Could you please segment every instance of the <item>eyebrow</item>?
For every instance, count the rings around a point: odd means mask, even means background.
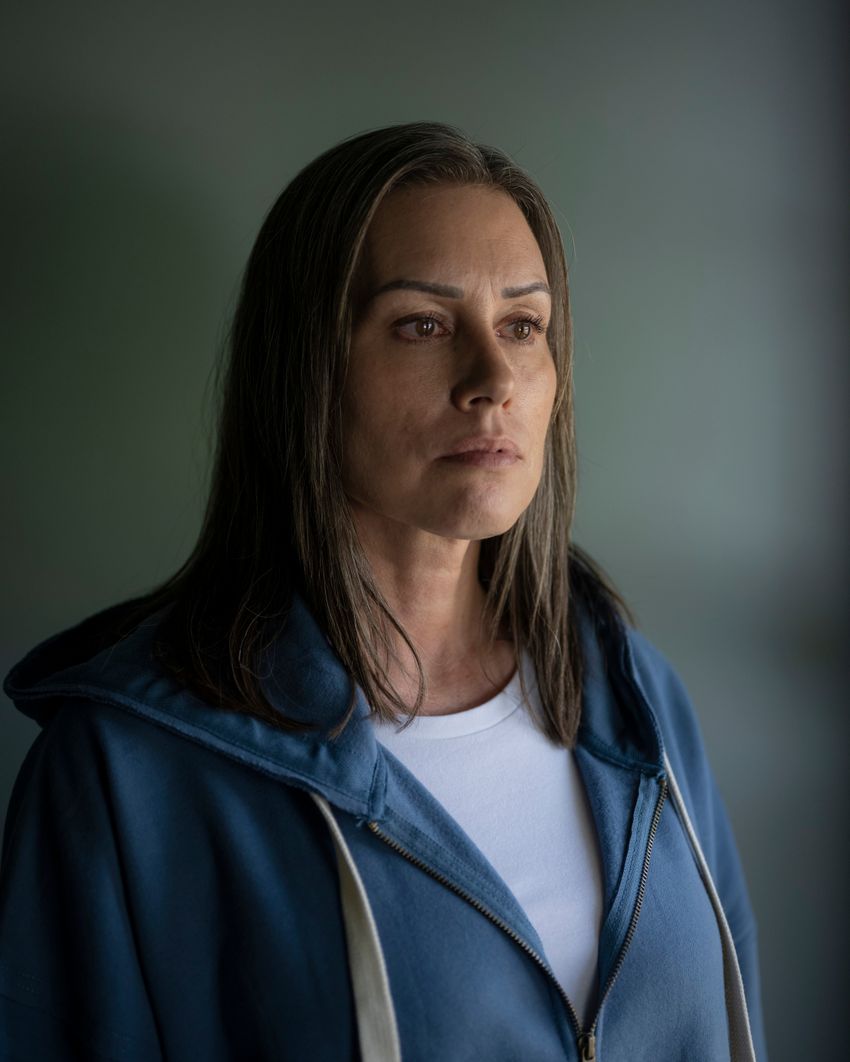
[[[391,281],[381,286],[369,296],[367,303],[387,292],[394,290],[417,290],[448,298],[460,299],[464,297],[464,291],[460,288],[455,286],[403,278]],[[501,294],[503,298],[509,299],[539,291],[551,295],[549,285],[542,281],[536,281],[529,284],[503,288]]]

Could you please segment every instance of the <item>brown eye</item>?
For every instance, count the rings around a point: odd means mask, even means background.
[[[532,345],[535,339],[535,334],[542,334],[546,331],[543,322],[543,317],[539,315],[528,316],[520,317],[510,322],[509,327],[514,329],[518,328],[522,328],[524,334],[520,335],[514,332],[514,341],[521,344]]]
[[[427,338],[434,334],[435,328],[435,322],[433,318],[421,318],[414,322],[413,321],[417,335],[422,338]]]
[[[438,337],[437,327],[442,325],[440,321],[435,315],[424,315],[399,322],[396,326],[400,335],[408,342],[422,342]],[[405,333],[403,329],[414,329]]]

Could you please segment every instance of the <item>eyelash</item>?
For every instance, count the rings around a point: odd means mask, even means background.
[[[527,338],[513,340],[519,345],[530,345],[535,339],[534,333],[538,334],[545,332],[542,315],[527,315],[516,318],[509,322],[508,327],[516,324],[526,322],[533,326],[534,332]],[[434,321],[442,326],[442,320],[435,314],[424,314],[399,322],[397,328],[423,320]],[[414,338],[407,336],[402,336],[403,341],[414,343],[430,342],[443,337],[435,336],[429,336]]]

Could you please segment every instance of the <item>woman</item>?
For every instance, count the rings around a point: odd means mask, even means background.
[[[569,541],[576,479],[567,276],[558,228],[539,188],[502,153],[439,123],[407,123],[353,137],[327,151],[295,176],[266,217],[248,261],[229,345],[212,488],[199,542],[181,570],[149,595],[111,607],[39,645],[7,675],[5,690],[43,728],[23,764],[8,808],[0,883],[0,1057],[39,1059],[345,1060],[764,1060],[755,923],[731,830],[686,693],[664,658],[636,631],[624,604],[588,556]]]

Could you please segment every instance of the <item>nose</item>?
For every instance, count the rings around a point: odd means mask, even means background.
[[[452,387],[451,400],[458,409],[465,412],[481,404],[506,405],[512,397],[515,381],[514,372],[497,338],[485,328],[469,336],[458,353],[458,365],[456,379]]]

